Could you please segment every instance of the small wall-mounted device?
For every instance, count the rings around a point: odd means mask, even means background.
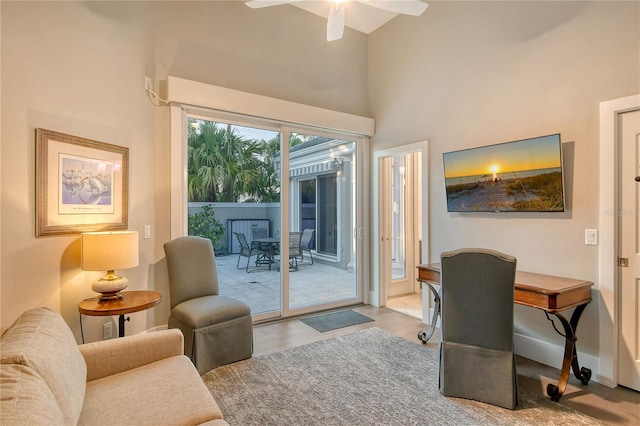
[[[109,323],[105,323],[103,326],[103,339],[105,340],[113,338],[113,329],[112,324],[110,321]]]
[[[598,245],[598,230],[596,229],[585,229],[585,244],[588,245]]]

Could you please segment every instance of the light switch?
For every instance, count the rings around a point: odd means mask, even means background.
[[[598,245],[598,230],[596,229],[585,229],[585,244],[588,245]]]
[[[144,238],[146,239],[150,239],[151,237],[151,225],[145,225],[144,228]]]

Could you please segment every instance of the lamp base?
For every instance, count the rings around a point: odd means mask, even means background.
[[[100,293],[99,298],[100,302],[104,301],[108,301],[115,300],[122,298],[123,296],[121,291],[117,291],[119,292],[105,293]]]
[[[122,298],[122,290],[128,287],[128,280],[113,273],[113,271],[109,271],[107,275],[94,283],[92,286],[93,291],[100,293],[99,299],[100,301],[113,300]]]

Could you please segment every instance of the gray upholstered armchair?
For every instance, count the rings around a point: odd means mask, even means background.
[[[210,240],[200,237],[189,236],[178,238],[164,244],[168,269],[170,293],[170,313],[167,328],[179,328],[184,335],[185,355],[190,357],[201,375],[216,367],[248,358],[252,356],[252,320],[249,306],[237,300],[219,295],[218,280],[213,248]]]
[[[512,409],[517,405],[517,378],[513,339],[514,293],[516,262],[514,257],[491,250],[481,249],[462,249],[441,254],[442,312],[440,354],[440,376],[439,385],[442,395],[472,399]]]

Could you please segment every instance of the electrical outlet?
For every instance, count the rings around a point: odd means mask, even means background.
[[[105,323],[103,326],[103,339],[105,340],[113,338],[113,325],[110,321],[109,323]]]
[[[153,82],[150,76],[145,76],[145,89],[148,90],[153,90]]]

